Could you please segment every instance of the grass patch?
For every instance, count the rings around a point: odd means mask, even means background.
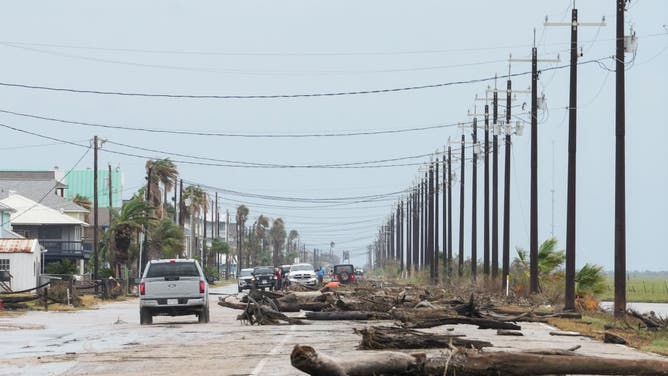
[[[632,274],[627,278],[626,286],[627,302],[668,303],[668,277],[658,275],[640,274],[636,275]],[[598,298],[609,301],[614,299],[614,278],[610,275],[606,275],[606,282],[608,286],[608,290]]]
[[[584,312],[581,320],[577,320],[557,318],[552,318],[548,320],[550,324],[562,330],[578,332],[596,339],[602,341],[604,332],[609,332],[617,335],[625,339],[629,346],[640,350],[652,352],[663,355],[668,355],[668,328],[661,331],[650,331],[640,327],[640,321],[634,318],[628,316],[626,320],[615,320],[612,315],[604,312]]]

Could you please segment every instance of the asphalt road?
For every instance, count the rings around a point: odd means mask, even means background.
[[[29,312],[23,315],[0,317],[0,375],[169,375],[173,374],[202,375],[305,375],[290,365],[289,356],[294,344],[308,344],[325,353],[343,357],[355,351],[360,338],[351,329],[371,324],[367,322],[313,322],[309,325],[259,326],[247,326],[236,320],[238,311],[217,306],[217,296],[212,296],[210,324],[198,324],[195,317],[156,317],[152,326],[139,326],[138,299],[103,304],[97,309],[72,312]],[[582,346],[578,353],[631,359],[644,358],[666,359],[654,355],[642,353],[624,346],[604,344],[581,337],[553,337],[548,334],[553,328],[537,323],[522,323],[524,337],[498,337],[495,331],[478,329],[467,325],[454,326],[454,333],[464,334],[469,338],[491,341],[495,345],[494,350],[552,348],[566,349],[578,344]],[[236,293],[236,285],[212,289],[212,293]],[[449,326],[431,329],[445,332]]]

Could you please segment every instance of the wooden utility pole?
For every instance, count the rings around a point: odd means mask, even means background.
[[[616,0],[617,7],[616,13],[616,138],[615,173],[615,269],[614,273],[615,277],[614,317],[623,318],[626,314],[626,221],[625,198],[625,63],[624,13],[627,0]]]
[[[447,262],[447,269],[448,277],[452,279],[452,222],[452,174],[451,163],[452,159],[451,146],[449,143],[448,147],[447,166],[448,177],[447,175],[447,194],[448,198],[447,211],[448,211],[447,218]]]
[[[492,122],[494,130],[492,140],[492,193],[491,242],[491,266],[492,278],[494,279],[498,278],[499,255],[498,248],[498,234],[499,230],[498,219],[498,138],[498,94],[495,89],[493,93],[492,110]]]
[[[578,21],[578,10],[574,8],[572,11],[572,22],[545,22],[543,26],[558,26],[569,27],[571,32],[570,46],[569,119],[568,144],[567,200],[566,250],[565,283],[565,310],[575,310],[575,276],[576,238],[576,160],[577,138],[577,61],[579,56],[578,49],[578,28],[581,26],[606,26],[606,22],[594,23],[583,23]]]
[[[489,200],[489,106],[486,102],[484,110],[484,158],[484,227],[483,242],[484,240],[483,249],[483,272],[487,278],[489,277],[490,271],[490,235]]]
[[[472,156],[472,185],[471,189],[472,195],[471,202],[472,206],[471,219],[471,271],[473,281],[477,280],[477,161],[478,153],[476,152],[477,142],[477,117],[474,116],[472,126],[472,149],[473,147]]]
[[[537,83],[538,79],[537,62],[537,49],[534,45],[532,49],[532,71],[531,100],[532,104],[531,109],[531,164],[530,203],[530,291],[535,294],[539,292],[538,267],[538,201],[537,197],[538,193],[537,186],[538,149],[537,124]]]
[[[505,137],[505,157],[504,180],[504,205],[503,220],[504,224],[503,233],[502,256],[502,282],[503,290],[506,290],[508,280],[510,264],[510,174],[511,152],[511,135],[509,130],[510,126],[511,110],[511,96],[512,84],[510,79],[507,80],[507,88],[506,128]]]
[[[94,219],[93,240],[94,262],[93,273],[93,278],[96,282],[99,277],[99,254],[98,233],[99,229],[98,216],[98,150],[99,147],[98,142],[98,136],[94,136],[93,142],[94,144],[94,158],[93,181],[93,215]],[[99,294],[99,287],[97,283],[95,285],[95,294]]]
[[[434,242],[434,259],[435,281],[438,282],[439,278],[439,241],[440,243],[439,234],[440,227],[439,224],[439,167],[438,159],[437,156],[434,165],[434,176],[433,180],[434,190],[434,197],[433,214],[432,216],[433,220]]]
[[[464,260],[464,222],[465,200],[465,136],[466,135],[462,134],[460,148],[461,148],[460,167],[460,209],[459,232],[459,253],[458,274],[459,278],[463,276]]]

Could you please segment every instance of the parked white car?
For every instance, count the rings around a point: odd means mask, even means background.
[[[317,278],[314,269],[313,265],[306,263],[302,263],[298,264],[294,264],[290,266],[290,270],[288,274],[288,279],[290,283],[294,283],[301,284],[309,286],[316,286],[317,282]]]

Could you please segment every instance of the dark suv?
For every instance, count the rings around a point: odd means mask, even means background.
[[[252,273],[253,277],[252,282],[252,287],[256,289],[262,289],[269,288],[270,291],[273,290],[276,282],[275,272],[273,266],[259,266],[255,267]]]
[[[341,264],[333,266],[333,277],[335,281],[342,283],[352,283],[356,281],[355,272],[354,266],[350,264]]]

